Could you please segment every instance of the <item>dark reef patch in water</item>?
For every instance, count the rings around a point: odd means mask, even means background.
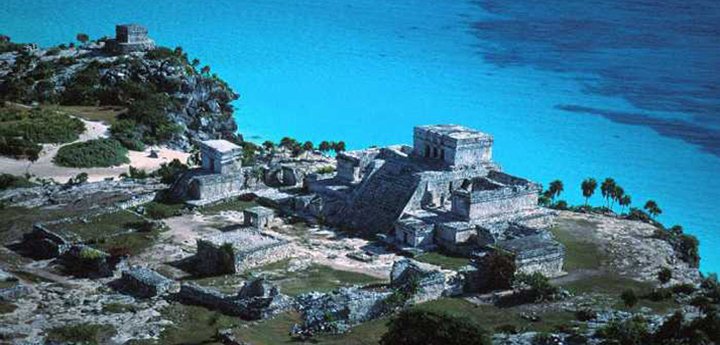
[[[557,109],[569,112],[602,116],[614,122],[629,125],[650,127],[659,134],[673,138],[681,139],[685,141],[699,146],[705,151],[720,157],[720,131],[702,127],[686,121],[670,119],[662,119],[648,116],[641,114],[615,111],[599,109],[577,105],[563,104],[555,106]]]
[[[478,2],[492,17],[473,24],[474,34],[483,41],[482,54],[488,62],[501,66],[528,66],[544,70],[575,74],[587,93],[624,98],[637,108],[647,111],[679,113],[688,117],[684,127],[676,130],[663,130],[663,134],[688,139],[697,135],[678,134],[697,127],[720,129],[720,73],[716,73],[720,63],[720,0],[663,1],[627,0],[568,1],[564,0],[531,1],[519,0],[484,0]],[[658,126],[662,121],[647,118],[650,114],[634,121],[639,125]]]

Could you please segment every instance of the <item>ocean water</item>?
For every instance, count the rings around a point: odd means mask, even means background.
[[[347,1],[331,0],[224,0],[202,1],[132,0],[120,2],[81,0],[4,0],[0,12],[0,32],[18,40],[50,45],[71,41],[79,31],[94,37],[113,34],[115,23],[136,22],[148,25],[152,37],[163,46],[181,46],[229,82],[242,97],[236,104],[236,117],[244,138],[259,142],[289,136],[302,140],[345,140],[350,148],[411,142],[412,125],[457,122],[495,135],[495,158],[506,171],[546,183],[559,177],[567,187],[562,197],[573,203],[583,202],[578,185],[584,177],[614,177],[639,206],[652,197],[664,211],[659,219],[667,224],[680,224],[701,240],[702,271],[720,271],[720,201],[720,74],[716,73],[720,62],[720,2],[713,0],[659,1],[637,0],[566,1],[484,0],[480,1],[446,0]],[[590,201],[602,204],[599,194]]]

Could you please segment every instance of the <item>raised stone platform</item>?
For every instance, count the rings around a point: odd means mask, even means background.
[[[220,234],[197,241],[196,268],[201,275],[211,275],[241,272],[249,268],[271,263],[287,258],[291,255],[289,243],[287,240],[249,228],[244,228],[239,230]]]

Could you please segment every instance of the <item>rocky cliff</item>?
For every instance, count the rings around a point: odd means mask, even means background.
[[[189,150],[193,141],[214,138],[239,139],[235,134],[237,127],[232,116],[233,110],[232,102],[239,96],[223,81],[210,72],[209,67],[199,68],[199,59],[190,60],[181,48],[159,48],[144,52],[116,55],[105,52],[103,40],[82,46],[68,47],[64,45],[43,49],[37,48],[33,45],[12,45],[0,50],[0,99],[28,104],[32,102],[69,105],[117,105],[128,107],[127,119],[132,121],[126,127],[139,128],[139,132],[131,135],[139,141],[152,144],[164,143],[174,148]]]

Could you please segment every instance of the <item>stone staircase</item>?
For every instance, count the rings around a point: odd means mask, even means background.
[[[408,169],[406,165],[389,161],[382,163],[377,161],[376,167],[366,177],[365,181],[353,192],[353,200],[341,214],[340,224],[368,234],[383,233],[392,229],[394,223],[401,215],[407,204],[417,189],[420,179],[412,169]]]

